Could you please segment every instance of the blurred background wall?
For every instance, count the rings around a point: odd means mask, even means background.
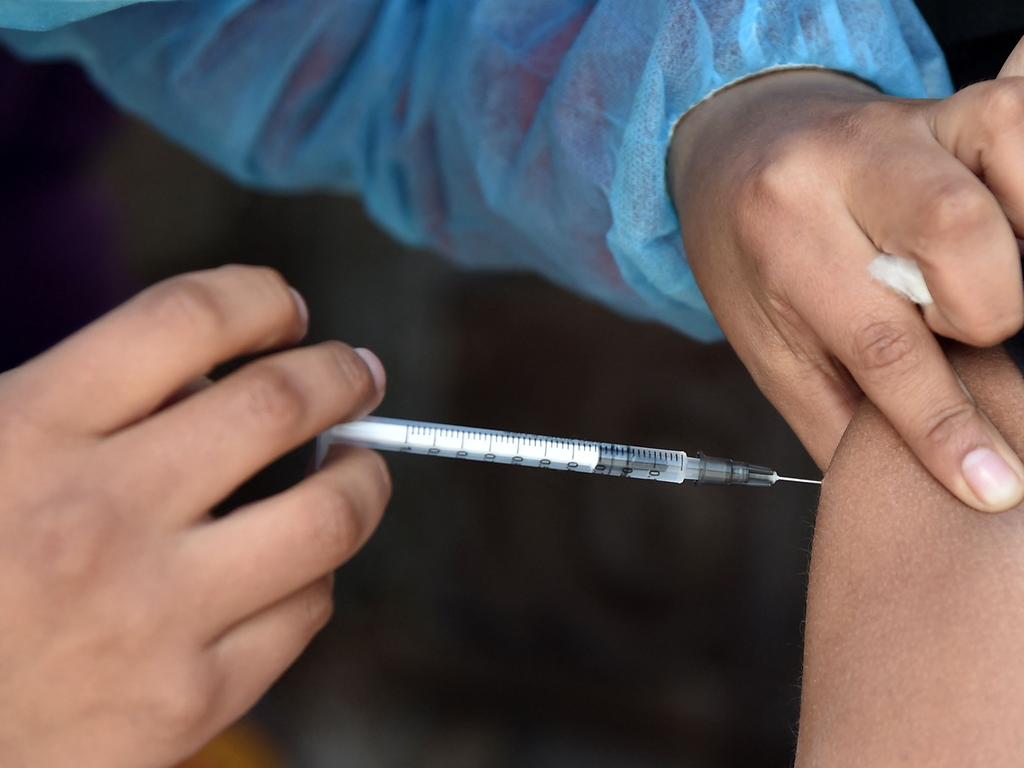
[[[783,766],[791,762],[797,713],[805,574],[816,493],[797,486],[763,490],[699,489],[390,455],[395,497],[377,537],[337,577],[337,613],[330,626],[249,718],[288,766],[617,768]],[[4,260],[0,264],[0,291],[6,328],[0,364],[14,365],[132,292],[167,275],[229,262],[272,264],[304,293],[312,311],[312,340],[338,338],[375,349],[388,367],[390,386],[381,414],[694,450],[774,465],[790,474],[816,471],[726,346],[702,347],[660,327],[630,322],[527,276],[458,272],[433,255],[405,250],[368,223],[356,202],[323,196],[272,197],[241,190],[137,123],[111,114],[76,73],[65,67],[26,68],[2,59],[0,69]],[[243,491],[242,499],[284,487],[300,478],[309,451],[282,460]]]

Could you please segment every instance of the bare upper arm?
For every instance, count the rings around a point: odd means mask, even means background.
[[[798,766],[971,765],[1024,765],[1024,509],[992,517],[970,510],[941,488],[923,469],[876,410],[866,405],[854,420],[826,477],[814,540],[807,615],[805,664]],[[1017,451],[1024,449],[1024,387],[1019,371],[1002,351],[958,351],[953,355],[965,384]]]

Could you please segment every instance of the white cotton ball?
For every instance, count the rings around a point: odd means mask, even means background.
[[[919,305],[927,305],[935,303],[933,299],[919,267],[913,260],[898,256],[882,253],[869,265],[869,272],[872,277]]]

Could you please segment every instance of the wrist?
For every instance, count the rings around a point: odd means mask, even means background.
[[[700,160],[713,165],[717,156],[720,165],[723,152],[740,148],[754,128],[777,114],[792,115],[799,104],[812,100],[830,103],[868,100],[880,97],[879,91],[869,84],[852,76],[832,70],[805,68],[772,71],[746,79],[725,88],[691,110],[675,126],[669,149],[668,172],[670,190],[676,209],[680,208],[682,180],[691,167],[701,165]]]

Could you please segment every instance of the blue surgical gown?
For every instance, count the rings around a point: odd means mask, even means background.
[[[440,251],[471,267],[527,268],[633,316],[658,320],[703,340],[721,336],[687,264],[678,221],[666,186],[666,156],[673,126],[689,109],[728,84],[770,69],[813,65],[850,73],[901,97],[942,97],[951,89],[942,54],[911,0],[0,0],[0,39],[25,57],[76,59],[112,99],[245,184],[279,190],[319,189],[359,195],[373,218],[403,242]]]

